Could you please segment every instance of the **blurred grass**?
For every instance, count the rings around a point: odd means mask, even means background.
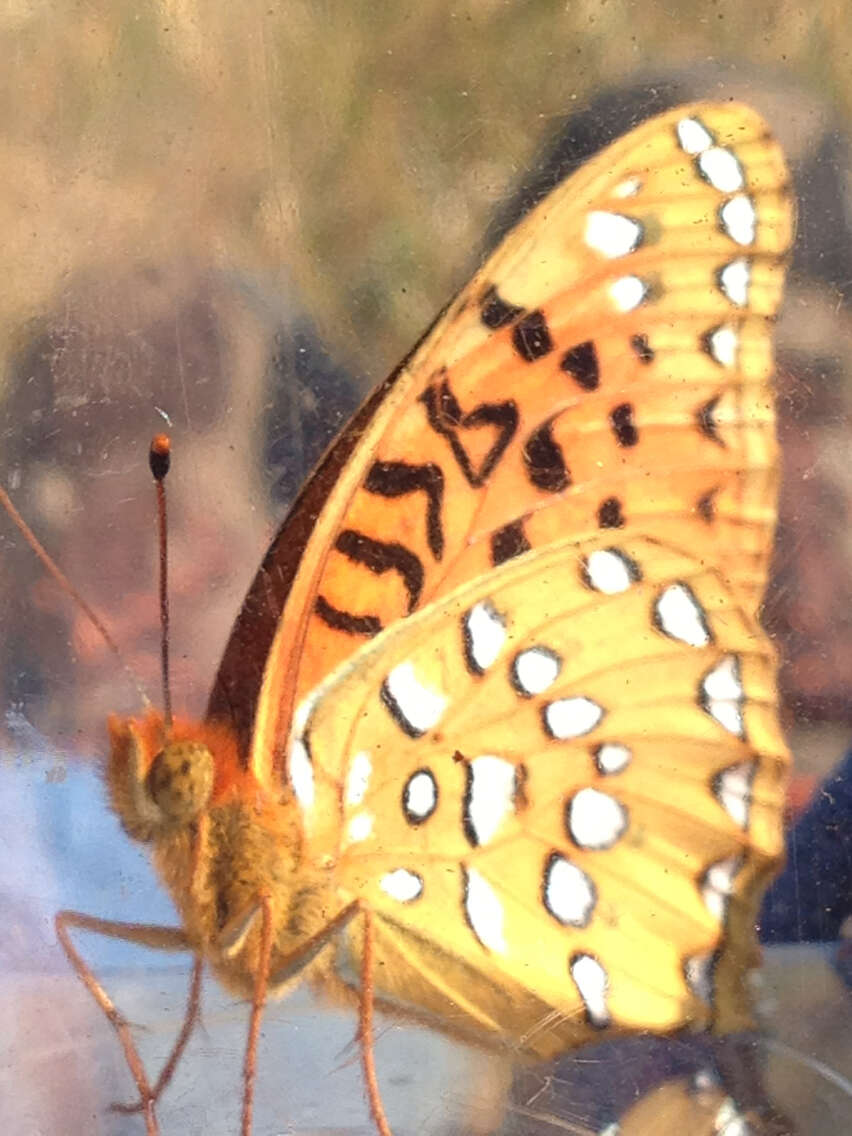
[[[273,283],[289,273],[331,345],[374,379],[389,367],[462,279],[486,220],[534,151],[569,113],[607,85],[718,61],[733,79],[743,67],[768,69],[827,93],[843,113],[852,110],[848,14],[841,0],[809,8],[790,2],[600,0],[407,4],[198,0],[144,4],[99,0],[83,3],[11,2],[0,11],[0,163],[0,227],[6,271],[0,281],[0,332],[5,338],[55,302],[72,273],[87,266],[101,275],[122,259],[143,267],[180,257],[217,261]]]

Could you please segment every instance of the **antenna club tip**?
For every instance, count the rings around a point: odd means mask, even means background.
[[[149,453],[149,465],[153,476],[156,481],[162,481],[168,473],[170,465],[170,440],[167,434],[159,434],[154,437],[151,443]]]

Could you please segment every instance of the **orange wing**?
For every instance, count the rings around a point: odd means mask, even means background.
[[[742,106],[698,104],[650,120],[602,153],[549,195],[504,241],[398,371],[369,401],[314,475],[278,536],[248,597],[211,698],[210,714],[234,720],[248,761],[261,781],[280,769],[293,706],[340,662],[378,631],[507,560],[565,536],[612,529],[652,534],[672,541],[719,567],[754,612],[762,594],[775,514],[776,464],[769,325],[779,303],[793,220],[784,159],[759,116]]]

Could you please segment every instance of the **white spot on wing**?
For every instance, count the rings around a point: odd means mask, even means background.
[[[372,771],[372,767],[369,754],[365,751],[361,751],[352,758],[346,780],[346,804],[350,806],[356,806],[362,803],[366,793]]]
[[[736,655],[727,655],[702,678],[700,686],[700,700],[703,707],[723,728],[738,738],[743,738],[745,734],[743,715],[744,692],[740,676],[739,661]]]
[[[539,694],[549,688],[559,675],[561,668],[561,660],[557,654],[546,647],[536,646],[519,652],[512,665],[514,686],[524,695],[529,696]]]
[[[302,738],[296,737],[291,744],[289,758],[289,779],[297,800],[304,811],[313,807],[315,796],[315,788],[312,764],[307,746]]]
[[[515,765],[502,758],[490,755],[482,755],[473,759],[468,766],[469,785],[466,803],[466,819],[476,845],[483,845],[492,839],[506,817],[513,814],[517,781]]]
[[[633,561],[618,549],[600,549],[593,552],[585,559],[584,570],[586,580],[592,588],[605,594],[615,594],[625,591],[637,581],[638,571]]]
[[[464,627],[466,648],[469,662],[478,673],[484,673],[496,660],[505,642],[506,629],[504,620],[489,601],[483,601],[474,605],[464,616]]]
[[[632,751],[621,743],[604,743],[597,748],[594,753],[596,765],[600,773],[607,775],[617,774],[623,771],[632,759]]]
[[[627,827],[628,819],[626,810],[623,805],[610,795],[588,786],[577,792],[569,801],[566,808],[566,825],[569,836],[581,848],[592,850],[603,850],[612,847],[623,834]]]
[[[544,721],[548,733],[557,740],[567,740],[585,735],[595,728],[603,718],[604,712],[601,706],[587,697],[580,696],[570,698],[555,700],[544,707]]]
[[[545,906],[550,914],[560,923],[581,928],[587,926],[593,914],[597,898],[594,883],[584,871],[561,855],[555,854],[550,857],[545,872],[543,893]]]
[[[748,302],[748,292],[750,281],[750,266],[746,258],[738,258],[722,268],[719,274],[719,284],[724,295],[737,307],[745,307]]]
[[[733,367],[736,363],[739,344],[739,337],[737,331],[731,327],[724,325],[716,328],[707,335],[706,341],[711,357],[722,366]]]
[[[367,839],[372,832],[373,826],[373,816],[365,812],[360,812],[350,819],[347,829],[348,838],[350,842],[356,843]]]
[[[703,681],[702,686],[708,698],[726,700],[741,700],[744,695],[741,679],[739,674],[738,657],[734,655],[726,655],[717,665],[708,672]]]
[[[628,312],[637,308],[646,297],[648,289],[645,282],[635,275],[629,275],[618,278],[609,287],[610,296],[616,308],[621,312]]]
[[[585,1007],[589,1019],[594,1026],[603,1027],[610,1023],[610,1015],[606,1002],[608,983],[606,971],[596,959],[589,955],[579,954],[572,959],[570,966],[570,973]]]
[[[730,897],[733,893],[735,879],[742,865],[741,859],[735,855],[711,865],[704,874],[701,885],[701,896],[707,910],[720,924],[724,924]]]
[[[447,699],[443,694],[430,689],[420,681],[411,662],[405,661],[392,669],[385,680],[382,690],[384,699],[404,730],[412,736],[420,736],[438,724],[447,705]]]
[[[705,647],[712,641],[704,611],[691,589],[686,584],[677,583],[668,586],[660,593],[654,605],[658,626],[668,636],[694,647]]]
[[[380,881],[380,887],[392,898],[400,902],[407,903],[419,898],[423,891],[423,881],[418,875],[405,869],[399,868],[385,875]]]
[[[745,247],[754,243],[756,231],[756,210],[750,197],[745,194],[737,194],[723,205],[720,211],[720,218],[724,231],[737,243]]]
[[[714,139],[707,129],[697,118],[688,117],[679,121],[676,128],[679,143],[684,152],[691,155],[697,155],[712,146]]]
[[[714,188],[723,193],[733,193],[743,188],[744,180],[742,168],[737,158],[732,151],[722,147],[715,146],[702,151],[697,160],[698,167],[705,178]]]
[[[602,211],[594,211],[588,214],[584,238],[587,245],[609,259],[618,258],[634,251],[641,242],[643,233],[641,224],[635,220],[621,214]]]
[[[484,877],[476,869],[470,868],[465,871],[465,883],[464,900],[466,916],[473,931],[479,941],[486,949],[502,954],[507,950],[503,932],[504,913],[502,905],[494,890]]]
[[[403,791],[403,806],[407,819],[413,823],[418,823],[428,818],[436,808],[438,795],[437,786],[433,774],[428,770],[419,770],[410,777]]]
[[[292,727],[294,734],[301,736],[304,735],[305,730],[317,700],[318,692],[314,691],[301,701],[293,716],[293,723]]]
[[[755,770],[755,762],[749,761],[732,766],[718,774],[714,787],[716,798],[720,804],[739,827],[745,831],[748,827],[750,809],[752,798],[752,786]]]
[[[613,197],[621,199],[635,197],[639,192],[642,186],[641,179],[635,175],[618,184],[613,190]]]

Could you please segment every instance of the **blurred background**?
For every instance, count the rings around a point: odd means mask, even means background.
[[[691,98],[744,99],[762,110],[790,156],[800,203],[799,237],[777,343],[784,481],[775,569],[764,616],[781,652],[785,726],[798,763],[797,809],[844,753],[852,727],[852,294],[852,193],[850,143],[852,20],[841,0],[811,7],[775,0],[604,0],[395,4],[204,0],[129,4],[121,0],[7,0],[0,10],[0,478],[60,565],[101,614],[153,697],[158,698],[153,494],[146,464],[151,434],[168,428],[175,456],[170,483],[175,704],[200,714],[232,621],[265,548],[306,473],[365,393],[391,370],[508,224],[543,187],[652,112]],[[0,522],[2,746],[0,753],[0,1004],[7,1025],[0,1043],[0,1119],[10,1133],[141,1133],[141,1121],[107,1111],[131,1091],[116,1044],[54,944],[52,913],[65,906],[119,919],[172,921],[168,903],[105,807],[97,775],[106,713],[138,710],[138,699],[88,626],[41,573],[15,531]],[[396,1133],[596,1133],[609,1122],[575,1068],[511,1078],[501,1063],[392,1022],[383,1025],[378,1062]],[[761,1049],[763,1087],[803,1134],[852,1129],[850,1000],[827,948],[772,948],[762,1001],[776,1047]],[[354,1023],[298,995],[270,1013],[261,1072],[259,1133],[369,1133],[352,1042]],[[204,1030],[161,1110],[162,1132],[235,1132],[245,1010],[209,989]],[[180,1022],[187,964],[87,939],[84,949],[142,1032],[145,1056],[165,1053]],[[614,1108],[626,1132],[723,1132],[712,1085],[705,1119],[662,1126],[669,1099],[647,1120],[627,1112],[647,1091],[649,1062],[674,1095],[711,1060],[621,1052],[592,1060],[632,1089]]]

